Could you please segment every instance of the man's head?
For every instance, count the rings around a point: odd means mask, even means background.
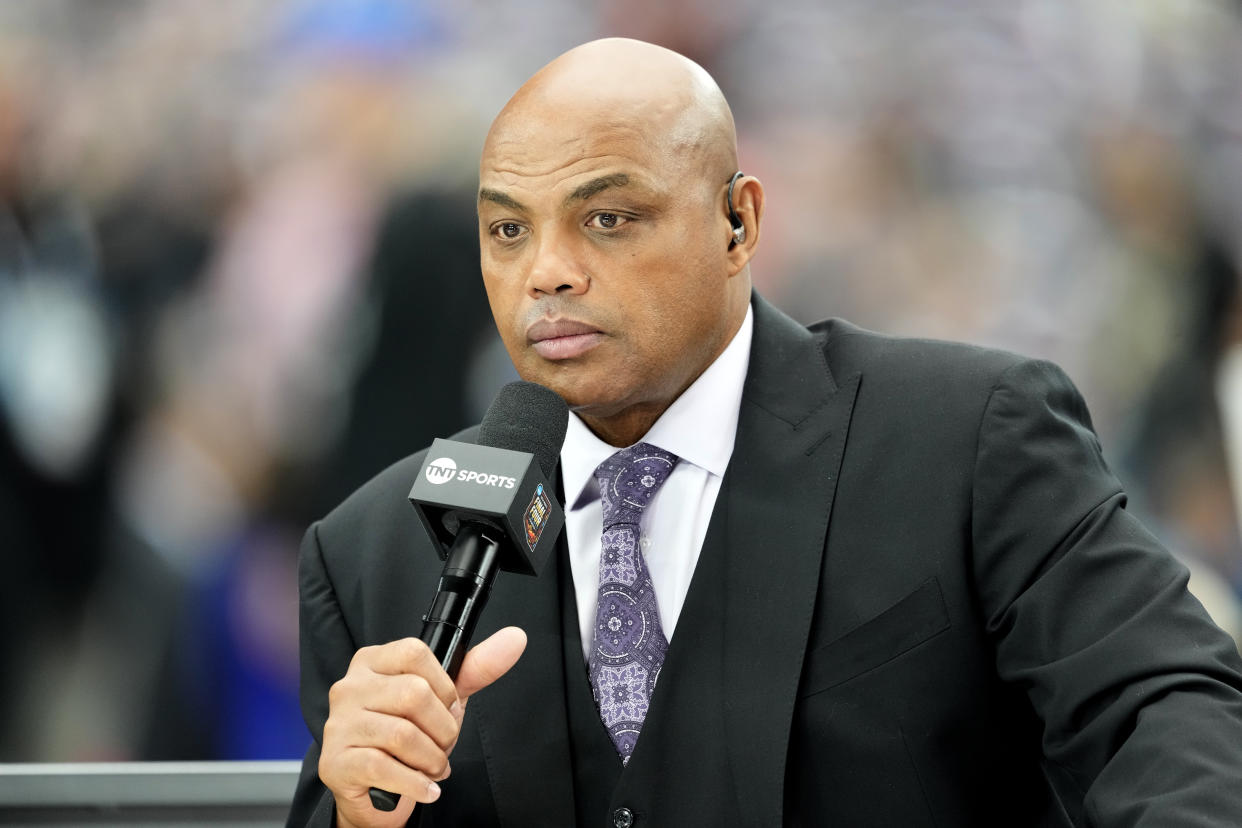
[[[746,241],[734,246],[725,195],[737,165],[733,119],[719,89],[703,69],[675,52],[637,41],[610,38],[577,47],[543,68],[516,93],[492,124],[480,163],[479,217],[482,271],[492,310],[504,343],[521,376],[555,390],[607,442],[624,446],[636,440],[721,352],[743,321],[750,293],[748,264],[758,240],[764,193],[756,178],[742,177],[734,187],[733,202],[746,227]]]

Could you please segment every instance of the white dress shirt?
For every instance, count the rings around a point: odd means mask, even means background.
[[[723,475],[733,451],[743,387],[748,368],[753,325],[752,312],[749,307],[743,323],[725,350],[661,416],[641,440],[678,455],[680,461],[642,516],[640,546],[654,584],[662,627],[670,642],[700,554]],[[598,485],[593,476],[595,468],[618,449],[597,438],[577,416],[572,413],[560,458],[566,501],[566,530],[584,657],[589,658],[597,607],[602,516]]]

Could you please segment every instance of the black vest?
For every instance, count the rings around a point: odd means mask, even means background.
[[[559,562],[564,671],[577,820],[579,828],[625,828],[628,819],[635,828],[652,826],[651,813],[660,813],[660,825],[732,825],[737,819],[736,798],[744,788],[732,776],[725,750],[724,716],[729,672],[723,663],[723,625],[718,613],[724,583],[721,555],[714,553],[709,532],[672,640],[648,714],[630,762],[624,767],[598,715],[583,658],[571,567],[563,550]],[[732,665],[733,670],[744,670],[746,665]]]

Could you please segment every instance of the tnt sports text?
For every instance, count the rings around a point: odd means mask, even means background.
[[[429,482],[438,485],[455,478],[463,482],[473,482],[483,485],[513,489],[517,482],[515,478],[493,474],[482,473],[466,469],[457,469],[456,464],[451,458],[444,457],[435,460],[428,464],[425,470],[425,475]]]
[[[483,473],[463,469],[458,471],[457,476],[458,480],[464,482],[474,482],[484,485],[501,487],[509,489],[515,488],[517,482],[515,478]]]

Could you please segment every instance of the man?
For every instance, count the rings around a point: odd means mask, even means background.
[[[290,823],[389,826],[412,820],[421,825],[1176,825],[1242,823],[1242,668],[1235,648],[1185,592],[1185,574],[1123,510],[1124,495],[1104,465],[1080,397],[1057,368],[981,348],[879,337],[836,321],[804,330],[751,293],[748,265],[759,239],[765,194],[756,178],[738,175],[731,113],[711,78],[684,57],[638,41],[602,40],[563,54],[522,87],[492,125],[480,164],[479,221],[483,277],[498,329],[520,374],[561,394],[574,411],[558,475],[567,503],[567,541],[540,578],[499,578],[479,633],[510,624],[470,651],[454,686],[414,634],[440,565],[405,498],[424,457],[420,453],[388,469],[308,532],[301,559],[303,706],[316,743],[308,754]],[[606,582],[617,560],[607,520],[616,507],[610,453],[639,442],[647,456],[668,460],[642,521],[635,583],[653,588],[666,647],[629,699],[640,699],[619,729],[607,674],[617,627]],[[370,785],[402,794],[392,814],[371,808]]]

